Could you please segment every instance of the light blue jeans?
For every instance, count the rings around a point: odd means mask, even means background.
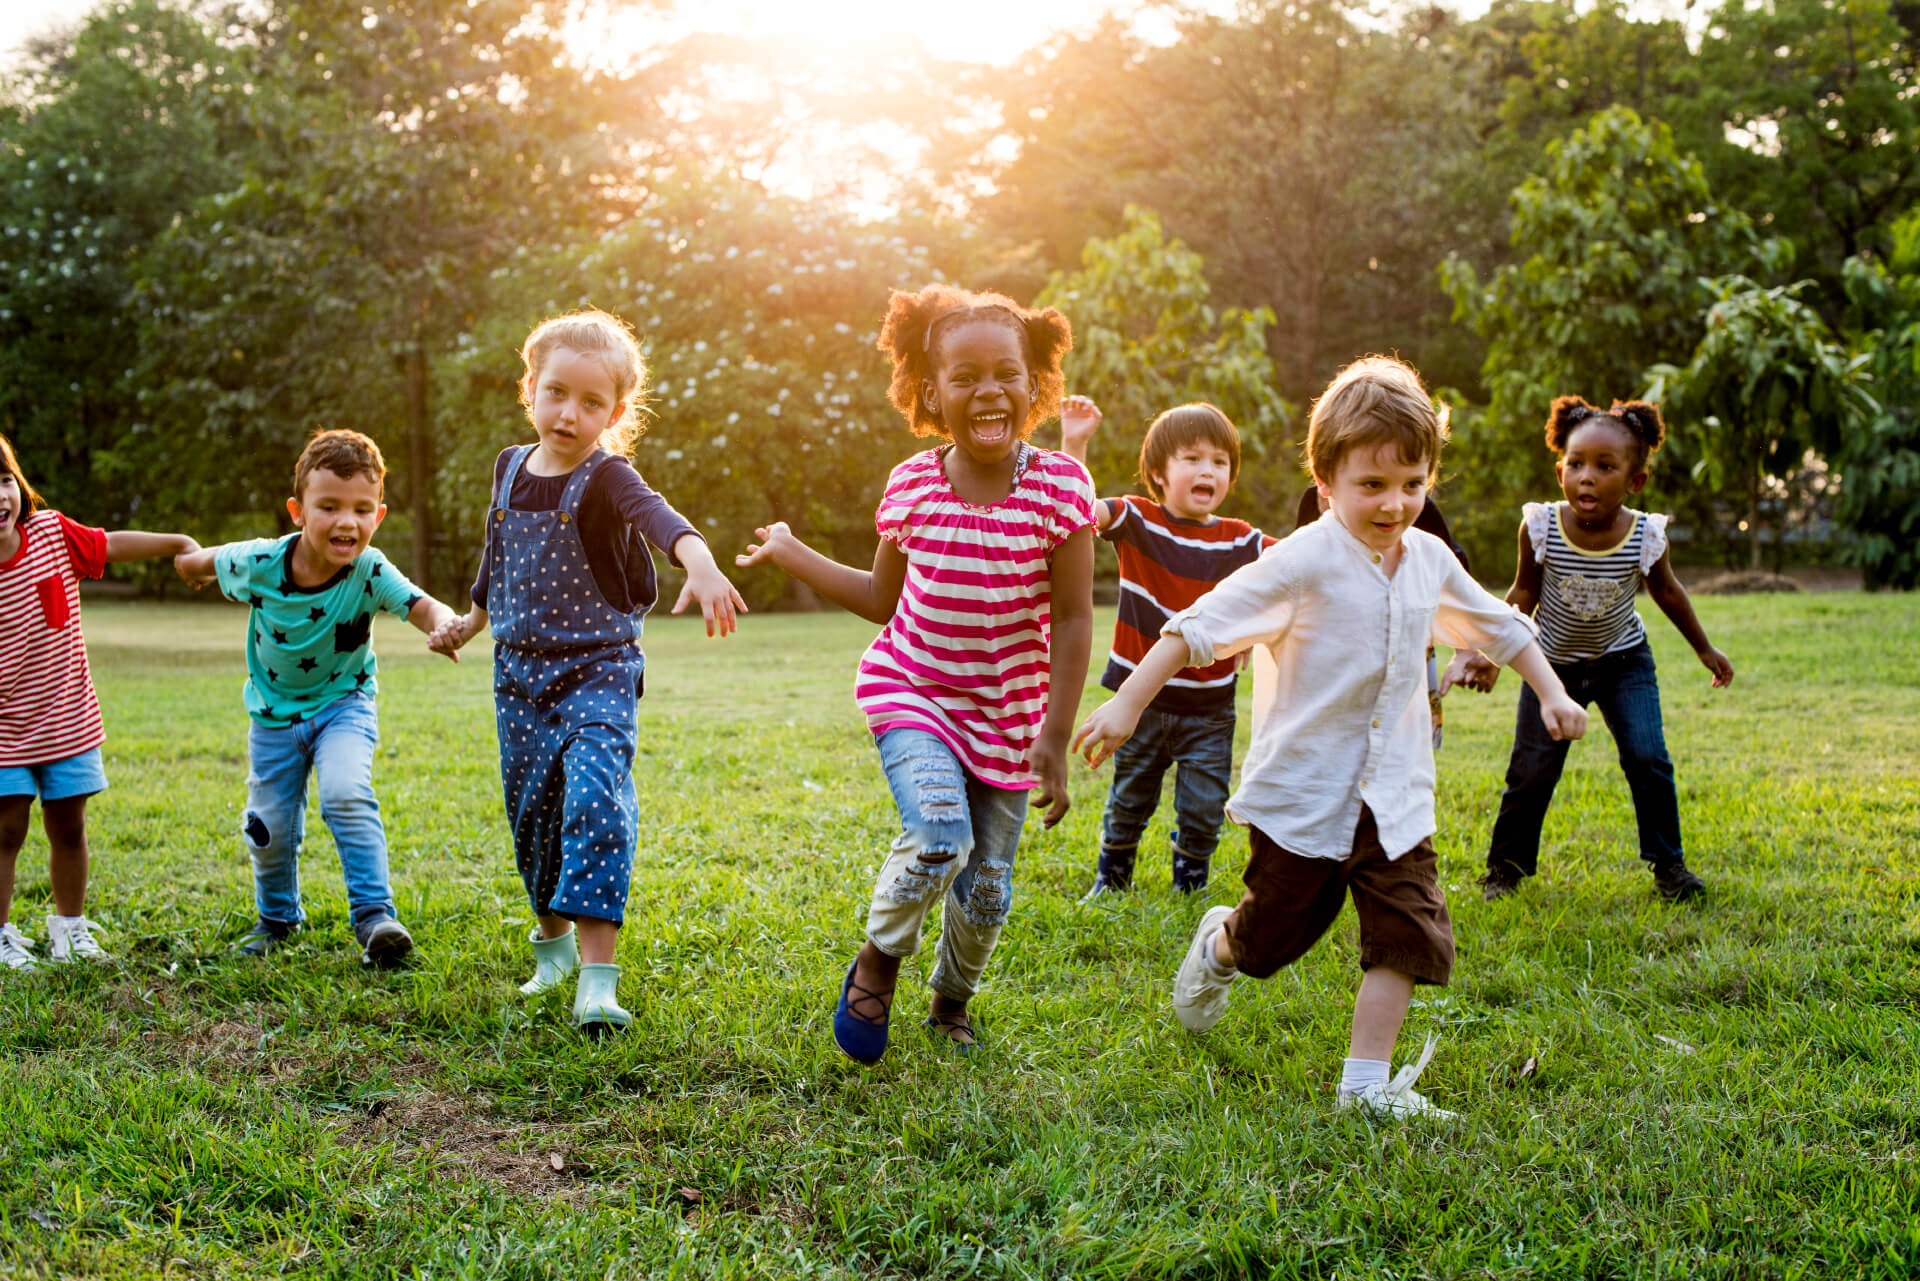
[[[903,824],[877,879],[867,921],[867,936],[882,953],[903,958],[919,951],[923,924],[936,901],[944,899],[935,966],[928,985],[937,993],[962,1002],[972,997],[1011,907],[1013,868],[1029,792],[996,788],[973,777],[939,737],[915,728],[883,732],[877,742],[882,765]]]
[[[248,800],[242,835],[253,864],[258,915],[266,920],[290,926],[304,920],[299,883],[299,858],[303,840],[309,772],[318,776],[320,813],[334,839],[341,862],[353,923],[393,912],[384,829],[371,780],[372,758],[379,739],[375,699],[358,692],[343,696],[306,721],[282,728],[252,723],[249,736]]]

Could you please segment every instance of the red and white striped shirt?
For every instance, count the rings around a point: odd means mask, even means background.
[[[101,714],[92,682],[80,621],[78,579],[102,577],[106,564],[107,537],[104,530],[83,526],[54,511],[43,510],[17,526],[22,546],[0,568],[0,767],[41,764],[85,753],[105,741]]]
[[[978,780],[996,787],[1023,791],[1038,785],[1027,756],[1045,720],[1050,676],[1051,554],[1070,535],[1094,524],[1093,489],[1087,470],[1067,455],[1025,446],[1008,496],[987,508],[967,503],[954,492],[943,470],[944,447],[915,455],[894,468],[875,517],[878,534],[897,543],[909,563],[896,613],[861,658],[855,695],[875,734],[898,728],[918,728],[938,736]]]

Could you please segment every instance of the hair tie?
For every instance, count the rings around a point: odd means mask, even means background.
[[[1576,424],[1599,414],[1599,410],[1587,405],[1575,405],[1567,409],[1563,415],[1564,422],[1570,426]]]

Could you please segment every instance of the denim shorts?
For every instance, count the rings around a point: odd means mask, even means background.
[[[29,765],[0,767],[0,797],[37,796],[43,802],[87,796],[106,790],[108,785],[103,766],[101,750],[97,747],[63,759]]]

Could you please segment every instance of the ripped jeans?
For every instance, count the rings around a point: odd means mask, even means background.
[[[903,825],[881,870],[867,918],[866,936],[882,953],[903,959],[919,950],[923,925],[936,900],[945,899],[930,988],[948,998],[964,1002],[973,995],[1011,907],[1013,866],[1029,793],[992,787],[972,776],[939,738],[923,730],[904,728],[885,731],[877,740],[882,765]]]
[[[243,841],[253,865],[258,915],[265,920],[290,925],[304,920],[299,883],[299,858],[303,841],[309,773],[317,775],[321,817],[332,833],[341,863],[353,923],[392,911],[387,842],[371,779],[372,760],[379,736],[375,699],[357,691],[343,696],[307,720],[284,728],[251,722],[247,809],[242,821]]]

